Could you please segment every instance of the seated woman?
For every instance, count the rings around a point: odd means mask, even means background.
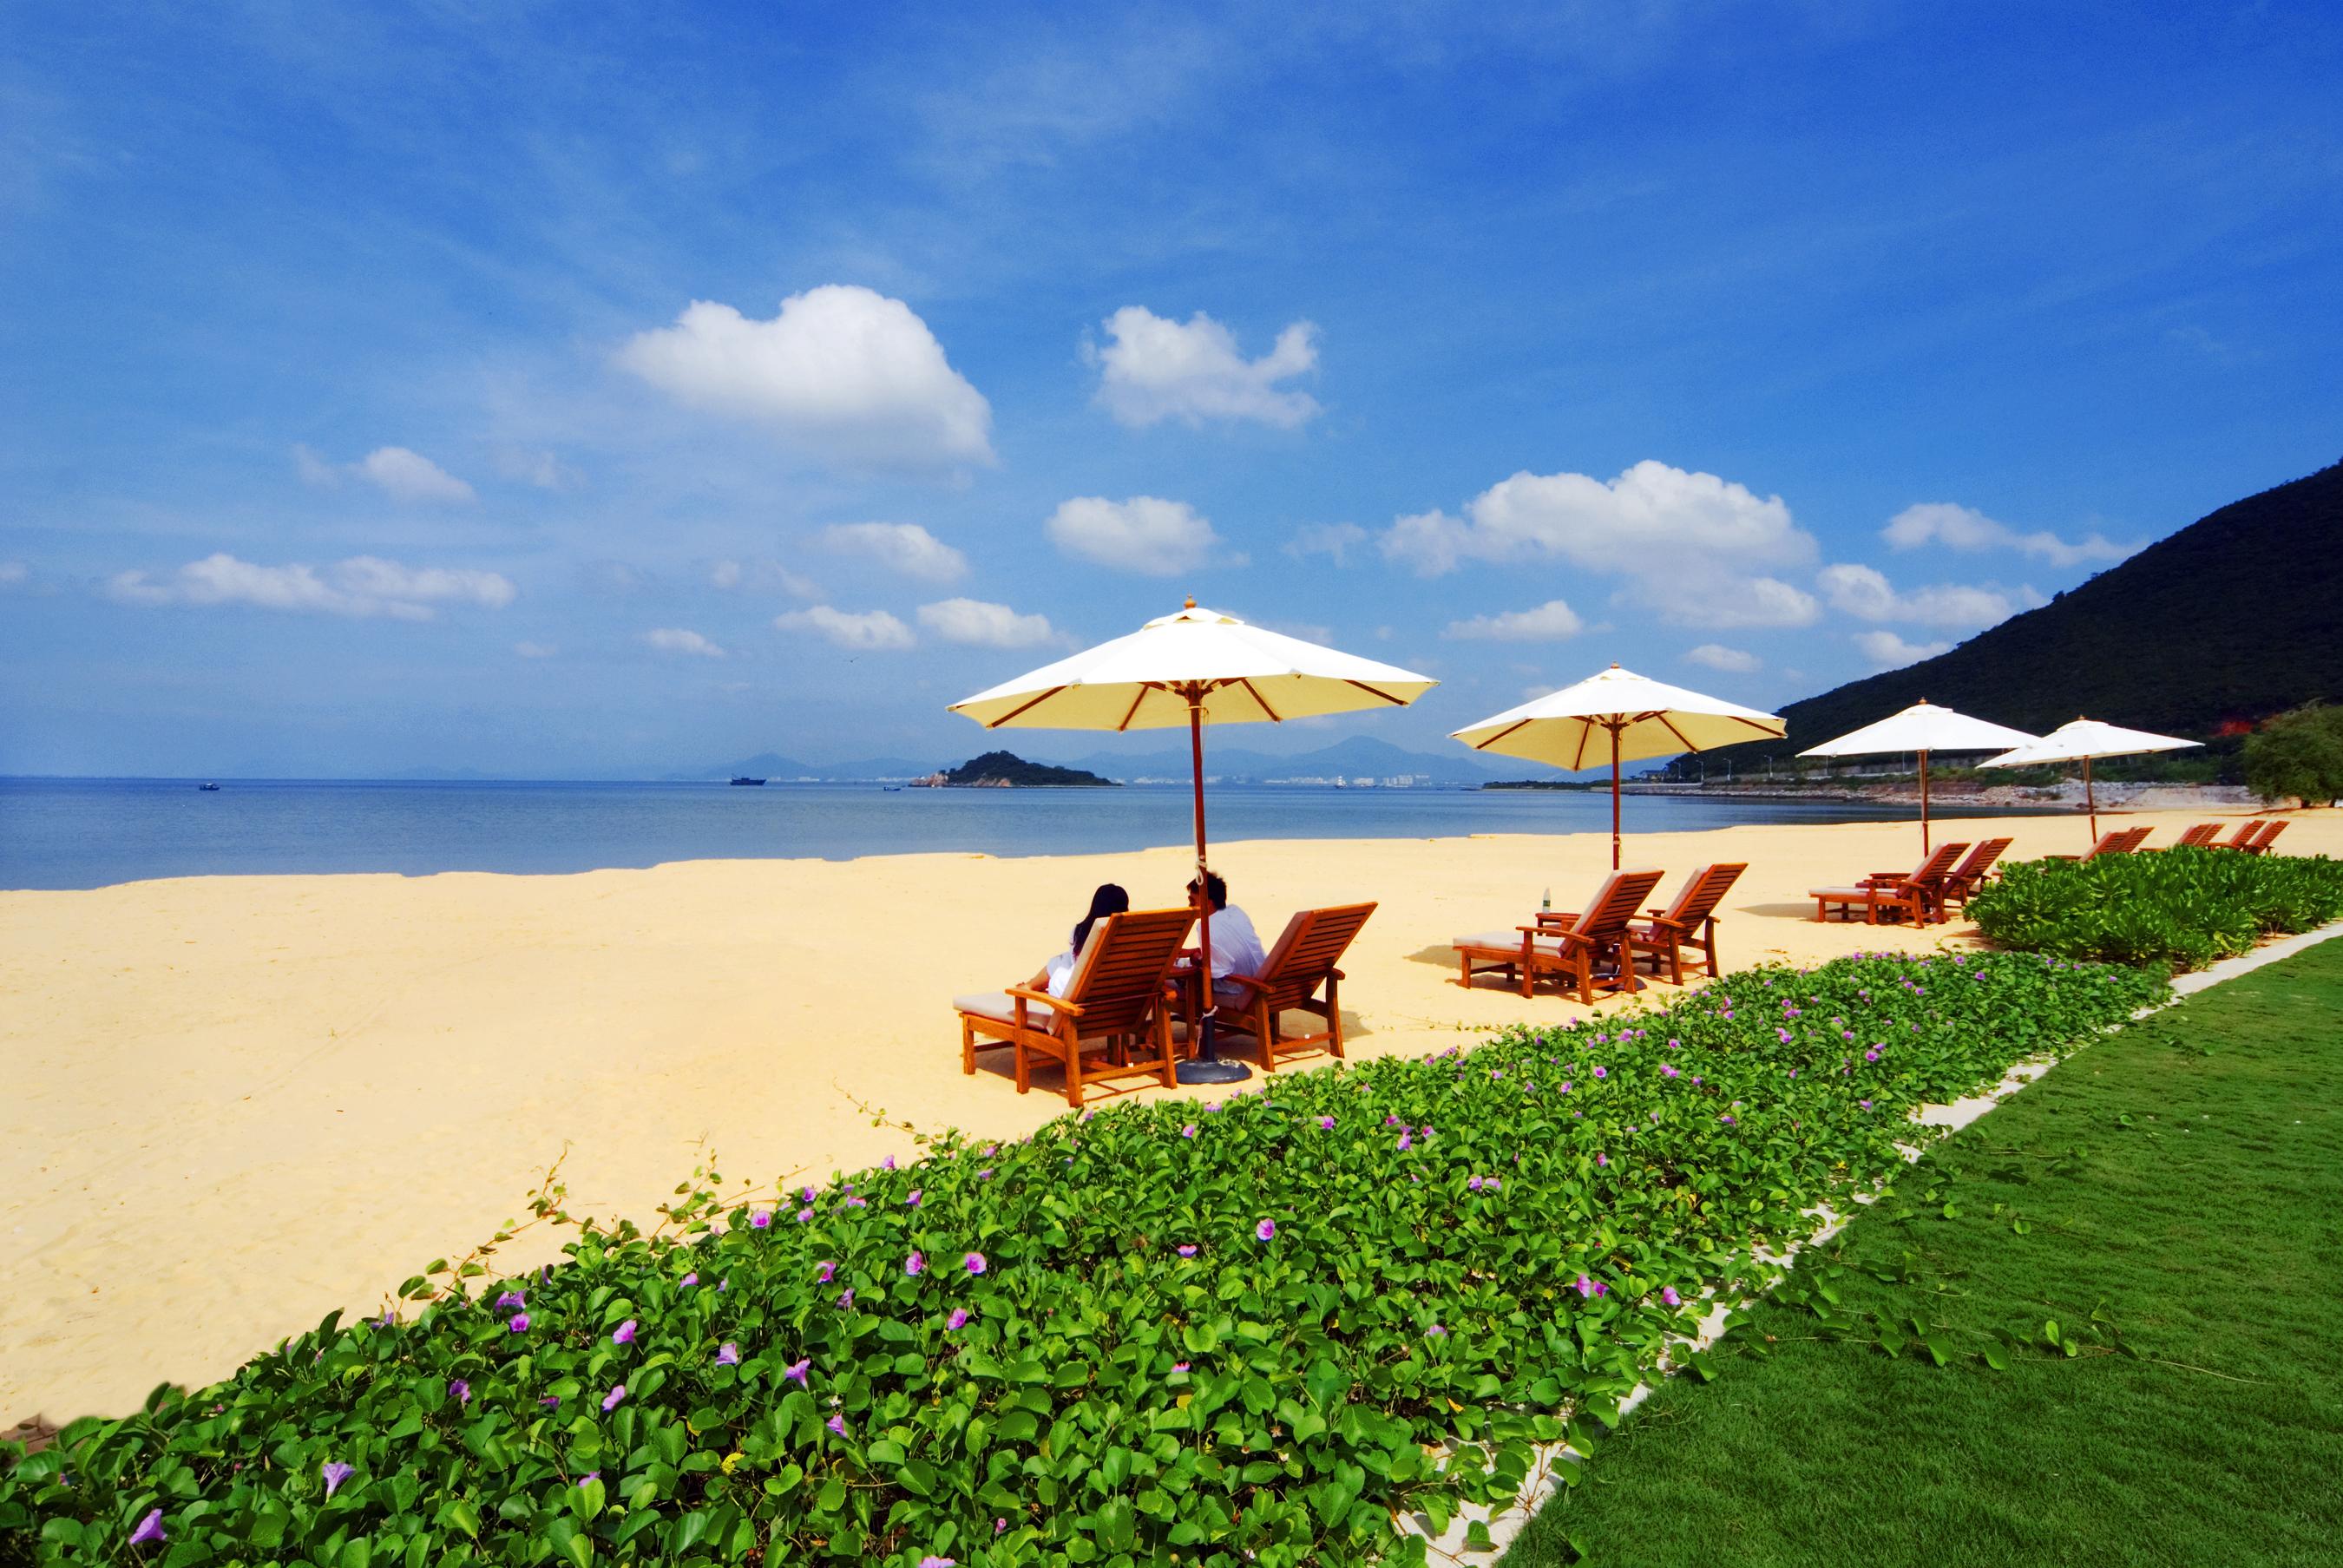
[[[1086,916],[1073,927],[1068,950],[1051,959],[1028,983],[1029,989],[1039,990],[1061,999],[1066,995],[1085,945],[1095,924],[1108,915],[1129,911],[1131,900],[1123,888],[1115,884],[1105,884],[1095,890]]]

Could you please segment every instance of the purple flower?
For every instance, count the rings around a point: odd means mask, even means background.
[[[1265,1242],[1274,1239],[1277,1233],[1277,1228],[1274,1220],[1264,1218],[1256,1225],[1255,1231],[1257,1239]]]
[[[1172,1373],[1178,1374],[1187,1373],[1191,1369],[1191,1363],[1183,1361],[1173,1363],[1171,1370]]]
[[[509,1308],[518,1309],[526,1304],[524,1292],[508,1291],[500,1294],[496,1300],[494,1305],[495,1310],[500,1311]]]
[[[601,1408],[607,1413],[614,1410],[627,1397],[627,1389],[622,1383],[614,1386],[601,1402]]]
[[[1875,1062],[1879,1060],[1880,1052],[1877,1047],[1865,1050],[1865,1058],[1866,1061]]]
[[[915,1248],[909,1254],[904,1264],[904,1271],[906,1275],[915,1277],[922,1273],[925,1268],[924,1254]]]
[[[842,1439],[846,1434],[846,1428],[842,1416],[834,1414],[825,1424],[830,1431]]]
[[[468,1384],[464,1379],[451,1380],[447,1387],[448,1396],[457,1400],[460,1405],[468,1403],[470,1397]]]
[[[855,1297],[855,1292],[853,1289],[850,1288],[841,1293],[837,1304],[842,1309],[851,1309]]]
[[[1866,1099],[1859,1101],[1860,1107],[1866,1111],[1872,1109],[1874,1103],[1871,1100]]]
[[[963,1328],[969,1320],[970,1313],[963,1308],[955,1308],[948,1319],[947,1325],[948,1332],[956,1332]]]
[[[1664,1303],[1672,1308],[1680,1306],[1681,1302],[1680,1293],[1673,1287],[1664,1287],[1662,1292],[1662,1298]]]
[[[795,1216],[796,1221],[799,1223],[810,1222],[814,1217],[815,1211],[809,1204],[798,1211]]]
[[[508,1332],[515,1334],[526,1332],[529,1328],[531,1321],[529,1314],[523,1312],[517,1312],[508,1322]]]
[[[548,1409],[558,1409],[561,1402],[559,1396],[548,1395],[540,1398],[538,1402],[541,1407]]]
[[[1724,1124],[1735,1124],[1735,1118],[1732,1115],[1727,1113],[1721,1115],[1720,1120]]]
[[[749,1220],[750,1228],[760,1230],[769,1228],[772,1221],[772,1213],[765,1209],[752,1211]]]
[[[134,1545],[165,1542],[167,1538],[163,1523],[163,1510],[157,1506],[144,1518],[129,1539],[129,1543]]]
[[[1403,1131],[1397,1140],[1396,1148],[1398,1151],[1408,1151],[1413,1146],[1413,1138],[1410,1133]]]
[[[971,1251],[964,1257],[964,1268],[970,1275],[980,1275],[985,1273],[989,1267],[987,1260],[981,1252]]]
[[[834,1277],[836,1264],[830,1261],[824,1261],[818,1266],[817,1283],[830,1283]]]
[[[1609,1163],[1607,1153],[1598,1152],[1596,1156],[1596,1162],[1599,1167],[1606,1167]]]
[[[977,1174],[977,1179],[980,1181],[990,1181],[995,1173],[990,1168],[986,1168],[980,1171]]]
[[[725,1293],[729,1289],[729,1275],[719,1280],[717,1289],[719,1293]]]
[[[1198,1129],[1195,1123],[1185,1124],[1182,1130],[1181,1136],[1184,1139],[1192,1139],[1197,1136]]]
[[[1322,1115],[1318,1120],[1318,1124],[1322,1130],[1331,1131],[1336,1126],[1336,1119],[1331,1115]]]
[[[578,1478],[573,1484],[581,1488],[588,1483],[599,1480],[599,1470],[588,1473]]]
[[[725,1342],[719,1348],[714,1359],[714,1365],[738,1365],[740,1360],[736,1342]]]
[[[1584,1299],[1591,1299],[1596,1292],[1594,1282],[1588,1276],[1582,1274],[1575,1280],[1575,1287]]]
[[[636,1320],[629,1319],[623,1322],[611,1334],[611,1341],[614,1345],[623,1345],[634,1342],[637,1333],[638,1323]]]
[[[688,1273],[681,1281],[679,1285],[683,1288],[690,1288],[696,1286],[699,1282],[699,1277],[696,1271]]]
[[[1008,1527],[1008,1523],[1005,1517],[997,1517],[995,1521],[995,1531],[996,1536],[1004,1533]]]
[[[1194,1244],[1182,1244],[1176,1249],[1178,1255],[1183,1258],[1192,1258],[1197,1254],[1198,1247]]]
[[[916,1208],[920,1205],[923,1192],[923,1189],[913,1189],[906,1201],[906,1206]]]
[[[1598,1065],[1592,1070],[1592,1076],[1599,1081],[1607,1077],[1607,1071],[1604,1067]]]
[[[1427,1330],[1427,1337],[1445,1337],[1446,1332],[1443,1325],[1435,1322]]]
[[[1468,1179],[1468,1190],[1478,1192],[1483,1185],[1483,1179],[1476,1174]]]
[[[1673,1079],[1680,1075],[1680,1070],[1671,1064],[1663,1063],[1659,1070],[1664,1078]]]
[[[808,1375],[810,1364],[809,1358],[800,1360],[786,1368],[783,1373],[785,1378],[797,1382],[802,1387],[809,1387]]]
[[[957,1568],[956,1559],[930,1554],[922,1558],[917,1568]]]
[[[329,1499],[343,1483],[355,1473],[355,1467],[347,1463],[337,1461],[325,1462],[321,1468],[327,1495]]]

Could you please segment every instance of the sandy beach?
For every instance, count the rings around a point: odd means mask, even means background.
[[[0,893],[0,1230],[11,1267],[0,1304],[0,1423],[132,1409],[157,1382],[206,1382],[335,1308],[372,1309],[421,1264],[488,1238],[564,1149],[574,1211],[648,1218],[709,1144],[733,1183],[813,1181],[915,1147],[892,1121],[1014,1136],[1065,1111],[1061,1094],[1016,1095],[1005,1062],[964,1078],[949,997],[1022,978],[1059,948],[1095,883],[1122,881],[1141,907],[1178,902],[1189,857],[1172,851],[1027,859],[930,854],[850,861],[703,861],[568,876],[297,876],[154,880],[91,891]],[[1300,907],[1369,899],[1382,903],[1345,965],[1353,1056],[1425,1051],[1511,1023],[1575,1016],[1575,1002],[1455,985],[1451,937],[1525,920],[1549,887],[1556,908],[1577,908],[1609,865],[1604,836],[1231,842],[1213,857],[1268,941]],[[1728,967],[1961,941],[1967,929],[1816,925],[1805,890],[1917,859],[1917,825],[1875,822],[1630,836],[1627,863],[1667,868],[1666,892],[1696,864],[1748,860],[1721,927]],[[2087,847],[2085,822],[2065,816],[1942,824],[1940,838],[2015,834],[2013,859]],[[2343,813],[2292,813],[2285,850],[2343,854]],[[2246,812],[2136,813],[2167,844],[2190,821]],[[552,1254],[554,1236],[501,1255],[515,1269]]]

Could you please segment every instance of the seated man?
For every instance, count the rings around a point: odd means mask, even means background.
[[[1231,974],[1256,975],[1267,957],[1252,923],[1242,910],[1230,906],[1226,883],[1218,873],[1206,872],[1202,885],[1211,905],[1210,928],[1212,970],[1215,1005],[1241,1006],[1246,999],[1247,989],[1226,980]],[[1187,891],[1192,903],[1196,899],[1197,883],[1192,880]]]

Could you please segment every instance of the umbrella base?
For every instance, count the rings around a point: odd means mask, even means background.
[[[1252,1077],[1252,1069],[1245,1063],[1214,1059],[1198,1059],[1179,1062],[1174,1069],[1177,1081],[1183,1084],[1220,1084],[1244,1081]]]

